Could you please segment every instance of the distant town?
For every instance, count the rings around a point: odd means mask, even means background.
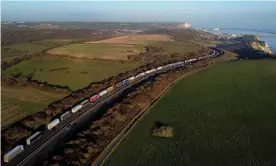
[[[188,23],[179,24],[159,23],[149,23],[150,28],[142,27],[133,27],[129,25],[131,24],[125,23],[120,23],[114,27],[108,28],[99,28],[98,30],[99,32],[92,33],[92,35],[98,35],[103,33],[104,32],[111,32],[115,35],[121,36],[122,35],[133,35],[142,33],[152,28],[153,27],[164,29],[173,30],[190,29],[201,30],[206,32],[210,32],[207,29],[197,28],[192,27],[192,25]],[[41,29],[56,29],[63,30],[72,29],[71,27],[67,27],[67,25],[65,24],[61,25],[57,23],[44,23],[36,22],[38,23],[32,22],[27,22],[21,21],[17,22],[13,21],[6,21],[2,22],[2,27],[3,29],[8,28],[20,28]],[[225,40],[234,38],[240,36],[233,34],[222,34],[214,33],[217,34],[218,39],[222,39]],[[210,36],[206,35],[201,35],[201,37],[206,39],[210,39]],[[92,28],[93,29],[98,29],[92,25],[91,27],[87,26],[88,29]],[[219,28],[214,28],[213,31],[219,31]],[[78,27],[74,28],[77,29],[81,29]]]
[[[36,22],[38,23],[30,22],[25,22],[21,21],[17,22],[13,21],[10,21],[6,22],[2,22],[2,27],[3,29],[8,28],[22,28],[41,29],[59,29],[66,30],[67,28],[66,26],[53,23],[42,23]],[[138,28],[140,27],[128,28],[128,25],[130,24],[124,23],[120,23],[118,28],[118,26],[117,26],[113,28],[99,29],[100,31],[104,32],[108,31],[112,31],[117,35],[123,35],[132,34],[132,35],[141,33],[149,29],[144,27]],[[187,23],[181,24],[162,24],[153,23],[149,26],[156,27],[173,30],[176,29],[184,29],[191,28],[191,25]],[[97,35],[95,34],[97,33],[93,34],[91,35]],[[81,29],[79,28],[74,28],[77,29]],[[94,28],[93,26],[90,28]]]

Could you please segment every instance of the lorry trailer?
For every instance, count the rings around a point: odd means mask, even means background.
[[[8,163],[8,162],[14,158],[16,156],[21,153],[24,149],[23,145],[19,145],[17,146],[7,153],[4,157],[4,162]]]
[[[47,126],[47,127],[50,131],[52,129],[60,123],[60,120],[58,119],[54,119],[54,120],[50,122]]]
[[[69,117],[71,115],[70,111],[68,111],[66,112],[60,116],[61,121],[63,121]]]
[[[92,96],[91,96],[89,100],[91,101],[89,102],[93,102],[95,101],[100,97],[98,96],[100,95],[96,94]]]
[[[162,66],[158,67],[157,66],[157,70],[160,70],[164,67]]]
[[[128,85],[129,83],[128,79],[124,79],[126,80],[123,80],[123,85]]]
[[[77,105],[71,109],[72,113],[76,113],[78,111],[82,108],[82,105]]]
[[[118,82],[115,86],[118,88],[119,88],[123,85],[122,82]]]
[[[106,92],[110,92],[114,90],[114,88],[115,87],[111,86],[106,89],[108,91]]]
[[[99,92],[99,95],[100,97],[106,94],[107,94],[108,91],[106,90],[102,90],[104,91]]]
[[[87,99],[86,99],[79,104],[83,106],[85,105],[90,101]]]
[[[148,74],[151,73],[151,70],[148,70],[144,73]]]
[[[129,82],[133,82],[135,78],[135,76],[130,77],[128,78]]]
[[[30,145],[40,137],[42,136],[42,133],[41,132],[37,132],[33,134],[33,135],[26,139],[26,144],[29,145]]]

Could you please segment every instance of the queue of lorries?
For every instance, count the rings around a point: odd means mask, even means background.
[[[74,114],[81,110],[86,104],[92,103],[96,103],[99,99],[107,94],[111,94],[112,91],[117,90],[124,87],[128,85],[128,84],[140,79],[140,78],[155,72],[159,72],[161,70],[166,70],[179,67],[189,63],[195,62],[203,59],[212,58],[217,56],[221,54],[223,52],[212,51],[214,52],[210,55],[200,57],[181,61],[176,62],[154,68],[130,77],[126,79],[115,84],[115,86],[111,86],[101,91],[97,94],[92,95],[89,99],[85,99],[75,106],[69,111],[64,112],[60,117],[53,120],[49,123],[47,125],[47,130],[51,130],[58,126],[60,122],[65,120],[66,119],[72,115],[70,114]],[[18,145],[15,147],[10,151],[8,153],[4,155],[4,162],[8,163],[10,161],[16,156],[22,152],[24,151],[24,146],[25,145]],[[26,143],[25,147],[30,145],[40,137],[42,136],[43,131],[38,131],[26,139]]]

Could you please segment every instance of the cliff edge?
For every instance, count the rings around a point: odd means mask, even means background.
[[[261,53],[272,54],[272,52],[269,47],[267,43],[263,41],[262,41],[257,37],[259,36],[253,35],[244,35],[244,36],[236,38],[237,39],[233,39],[239,42],[241,42],[247,45],[248,47],[260,52]]]
[[[269,47],[267,43],[263,41],[252,41],[254,42],[250,42],[249,45],[250,47],[256,50],[258,50],[265,53],[272,54],[272,52]]]

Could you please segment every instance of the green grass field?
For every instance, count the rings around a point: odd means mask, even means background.
[[[2,50],[2,60],[4,60],[8,61],[16,57],[24,56],[26,54],[33,54],[41,52],[49,48],[66,44],[71,42],[73,40],[57,39],[47,39],[39,41],[34,41],[31,43],[18,43],[7,46],[3,46],[1,50]]]
[[[150,44],[150,45],[160,47],[162,47],[164,51],[168,54],[170,54],[177,53],[182,54],[190,52],[197,52],[202,47],[197,46],[197,45],[186,42],[167,41],[161,41],[163,42],[158,42]]]
[[[276,160],[275,156],[276,152],[276,132],[275,128],[276,124],[276,61],[264,60],[250,60],[234,62],[220,63],[209,69],[190,76],[182,80],[172,87],[165,96],[162,97],[160,101],[153,106],[145,116],[134,128],[114,151],[104,165],[276,165]],[[151,137],[151,127],[157,121],[167,123],[173,126],[175,133],[173,138]]]
[[[51,50],[47,52],[52,54],[59,55],[67,55],[75,57],[100,58],[102,59],[127,60],[127,55],[136,55],[143,51],[143,46],[133,45],[113,44],[92,43],[86,43],[84,44],[73,44],[56,48],[52,50]]]
[[[122,64],[121,62],[117,61],[95,60],[84,60],[67,58],[63,57],[53,56],[48,56],[42,57],[35,58],[25,61],[13,66],[5,71],[2,71],[2,75],[7,77],[14,73],[18,73],[21,72],[25,77],[33,72],[33,78],[37,80],[43,81],[47,81],[49,83],[59,85],[66,85],[73,89],[77,89],[82,88],[92,82],[96,81],[100,81],[111,76],[113,76],[123,72],[131,70],[139,66],[139,64],[135,63]]]
[[[222,41],[208,40],[191,40],[192,43],[198,44],[203,46],[206,45],[214,45],[223,44],[223,42]]]
[[[71,43],[73,41],[79,41],[76,39],[46,39],[44,40],[32,42],[35,44],[46,46],[48,47],[48,48],[57,46]]]
[[[31,54],[40,52],[48,48],[49,47],[40,44],[32,43],[16,43],[18,44],[14,44],[7,46],[3,47],[6,48],[8,48],[13,50],[17,50],[19,51],[31,53]]]
[[[1,89],[1,123],[2,127],[6,127],[5,126],[21,119],[27,116],[35,113],[39,111],[44,108],[50,103],[65,96],[67,94],[48,92],[29,87],[21,88],[10,87],[6,86],[2,86]]]
[[[7,61],[12,60],[12,59],[17,57],[24,56],[26,54],[27,54],[29,53],[25,51],[21,51],[13,49],[4,49],[2,46],[1,51],[1,61]]]

